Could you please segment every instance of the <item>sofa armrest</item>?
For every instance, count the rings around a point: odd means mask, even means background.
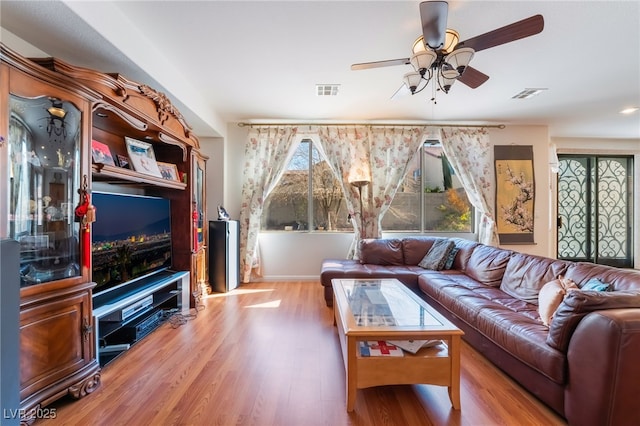
[[[570,424],[581,425],[640,425],[640,405],[637,399],[640,394],[640,361],[640,309],[614,309],[595,311],[585,316],[578,325],[570,340],[567,354],[568,370],[568,381],[565,391],[565,416]]]

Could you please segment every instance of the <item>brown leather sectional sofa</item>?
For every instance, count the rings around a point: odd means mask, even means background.
[[[397,278],[453,322],[465,332],[464,339],[471,345],[573,425],[640,425],[640,271],[621,269],[587,263],[570,262],[519,253],[460,239],[452,239],[459,250],[450,270],[427,270],[418,265],[438,237],[407,237],[402,239],[363,240],[360,245],[360,260],[326,259],[322,263],[321,280],[327,307],[333,304],[331,282],[335,278]],[[543,324],[538,313],[537,294],[544,284],[555,279],[560,275],[572,280],[581,288],[592,277],[611,285],[612,291],[570,291],[557,310],[549,326]]]

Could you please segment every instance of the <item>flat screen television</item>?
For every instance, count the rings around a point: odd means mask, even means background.
[[[95,295],[157,271],[171,267],[171,220],[170,201],[163,198],[101,192],[92,192],[91,202],[96,208],[96,220],[92,226],[92,276],[96,286],[93,291]]]

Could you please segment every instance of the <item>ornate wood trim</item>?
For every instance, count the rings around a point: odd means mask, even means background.
[[[93,113],[100,109],[114,113],[124,120],[137,130],[144,131],[148,130],[148,125],[144,121],[140,120],[135,117],[116,107],[110,104],[103,102],[99,102],[93,105]]]
[[[101,375],[100,370],[94,374],[68,388],[68,391],[71,396],[77,399],[79,399],[91,393],[98,388],[101,382]]]
[[[171,137],[171,136],[165,134],[161,132],[159,132],[158,136],[159,140],[160,140],[165,143],[175,145],[181,148],[183,152],[183,161],[187,161],[187,148],[184,143]]]
[[[158,128],[163,133],[170,134],[175,139],[180,141],[184,144],[199,148],[199,139],[193,134],[191,126],[187,123],[183,115],[173,104],[166,94],[154,89],[147,85],[135,82],[117,73],[104,73],[90,69],[71,65],[56,58],[35,58],[30,60],[52,72],[69,78],[77,84],[89,88],[98,95],[95,100],[106,110],[105,104],[112,104],[114,108],[109,110],[117,113],[117,109],[123,110],[131,117],[138,117],[134,120],[118,113],[123,118],[132,124],[136,121],[146,122],[148,129]]]

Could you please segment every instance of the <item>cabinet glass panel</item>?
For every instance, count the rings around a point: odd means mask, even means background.
[[[194,251],[197,251],[204,243],[204,209],[203,205],[204,181],[204,170],[201,166],[201,161],[194,157],[193,164],[194,162],[195,180],[193,187],[193,202],[195,226],[194,232],[196,232],[196,235],[194,239]]]
[[[80,275],[79,224],[74,222],[74,209],[79,199],[80,168],[81,114],[74,104],[50,97],[26,98],[10,95],[10,108],[8,148],[9,160],[9,237],[20,242],[20,269],[21,287],[33,285]]]

